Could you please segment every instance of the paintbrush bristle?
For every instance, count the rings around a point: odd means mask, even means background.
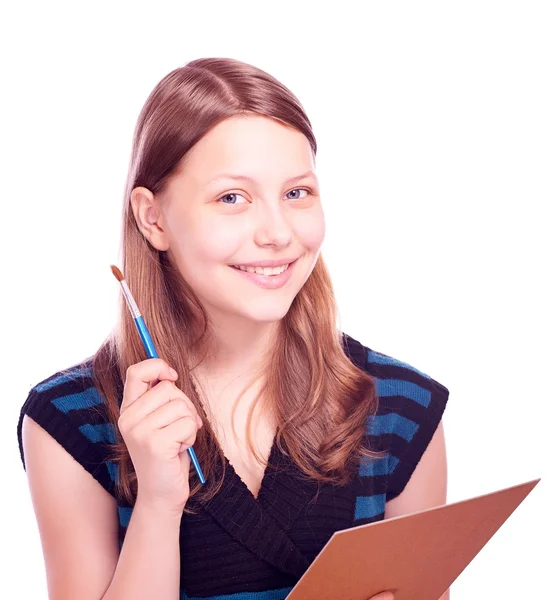
[[[120,282],[124,280],[124,277],[121,271],[115,265],[111,265],[111,268],[112,272],[118,281]]]

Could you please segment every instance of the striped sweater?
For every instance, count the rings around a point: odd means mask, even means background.
[[[215,497],[202,505],[193,498],[188,502],[195,505],[196,515],[183,515],[180,530],[180,553],[181,557],[180,600],[211,598],[215,600],[283,600],[335,531],[381,520],[385,517],[385,504],[403,491],[440,421],[448,399],[448,390],[432,378],[407,364],[370,349],[344,333],[344,349],[352,362],[375,378],[379,402],[378,413],[368,419],[366,437],[372,448],[386,451],[382,459],[360,459],[358,474],[345,486],[316,483],[301,476],[297,466],[273,444],[268,465],[265,471],[258,497],[254,496],[226,460],[223,487]],[[114,498],[119,521],[119,541],[121,549],[133,508],[115,497],[117,466],[108,459],[108,448],[115,440],[114,428],[107,418],[105,405],[92,380],[91,358],[55,374],[33,387],[22,407],[17,429],[21,458],[25,468],[21,431],[23,415],[27,414],[40,425],[70,453]]]

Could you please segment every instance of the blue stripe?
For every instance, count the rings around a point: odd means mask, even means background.
[[[102,400],[98,392],[95,387],[90,387],[83,392],[67,395],[53,399],[52,402],[56,408],[64,413],[67,413],[72,410],[86,409],[96,405],[102,404]]]
[[[67,373],[61,374],[46,382],[39,384],[33,388],[35,391],[40,392],[47,390],[67,382],[83,377],[92,377],[92,366],[82,367],[73,369]]]
[[[79,429],[91,442],[96,443],[102,442],[114,444],[116,441],[115,431],[113,425],[110,423],[97,424],[99,425],[85,424],[79,427]]]
[[[115,462],[111,461],[106,461],[105,464],[112,482],[116,482],[116,479],[118,470],[118,466]]]
[[[243,592],[231,594],[218,595],[207,597],[194,597],[186,595],[181,589],[180,594],[180,600],[284,600],[293,588],[293,586],[279,589],[254,592]]]
[[[368,353],[368,363],[378,364],[391,366],[404,368],[415,372],[419,374],[428,379],[431,379],[429,375],[404,362],[400,361],[388,356],[369,350]]]
[[[426,407],[428,407],[431,400],[431,391],[420,386],[412,382],[396,379],[384,379],[376,378],[377,390],[378,394],[383,397],[396,396],[404,396]]]
[[[127,528],[130,520],[133,509],[129,507],[124,507],[118,506],[118,513],[119,521],[120,525]]]
[[[411,441],[418,429],[419,425],[413,421],[403,416],[396,413],[389,413],[384,415],[377,415],[369,417],[367,421],[366,430],[366,434],[376,436],[388,434],[395,434],[403,438],[407,441]]]
[[[388,475],[392,473],[399,462],[398,458],[392,455],[388,455],[379,459],[372,459],[369,457],[362,457],[359,467],[359,475],[362,476],[370,477],[382,475]]]
[[[356,505],[354,519],[372,518],[380,514],[384,513],[385,509],[386,494],[379,494],[371,496],[360,496],[356,497]]]

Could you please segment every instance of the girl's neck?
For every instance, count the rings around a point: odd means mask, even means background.
[[[229,316],[225,318],[211,319],[211,333],[208,351],[205,355],[200,365],[196,368],[198,373],[207,377],[222,379],[222,378],[252,376],[262,367],[275,341],[278,330],[279,322],[263,323]]]

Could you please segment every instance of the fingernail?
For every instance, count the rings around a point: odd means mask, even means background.
[[[176,378],[178,377],[178,373],[172,368],[170,368],[170,372],[171,376],[175,377]]]

